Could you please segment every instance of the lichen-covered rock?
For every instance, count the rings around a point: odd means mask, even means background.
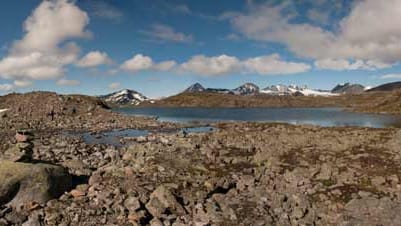
[[[0,161],[0,205],[8,204],[13,207],[20,207],[32,202],[42,204],[46,203],[49,200],[58,197],[64,192],[70,189],[72,185],[72,178],[64,168],[58,166],[46,164],[34,164],[5,161]]]
[[[353,226],[386,225],[400,225],[401,221],[401,217],[399,213],[401,212],[401,203],[392,201],[390,199],[386,198],[379,199],[371,197],[366,197],[364,198],[351,200],[346,206],[343,214],[338,221],[338,225],[347,226]]]
[[[171,192],[166,186],[161,185],[150,195],[150,199],[148,203],[146,205],[147,210],[152,214],[152,216],[159,218],[163,217],[163,214],[167,213],[174,213],[180,215],[185,214],[185,210],[183,208],[180,203],[178,203],[175,197]]]
[[[15,146],[8,149],[1,155],[0,156],[0,160],[4,160],[16,162],[28,162],[32,160],[33,150],[33,145],[30,143],[17,143]]]

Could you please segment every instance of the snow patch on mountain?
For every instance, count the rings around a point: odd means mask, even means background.
[[[325,91],[310,89],[305,86],[290,85],[290,86],[283,85],[279,84],[281,85],[273,85],[264,89],[259,92],[263,94],[282,96],[287,96],[291,95],[300,96],[332,96],[339,95],[329,92],[330,91]]]
[[[99,97],[109,103],[113,104],[126,105],[130,104],[131,105],[138,105],[143,102],[148,101],[150,101],[147,97],[136,91],[127,89],[122,89],[124,90],[119,91],[103,96]]]
[[[245,83],[245,84],[231,91],[235,94],[238,95],[251,95],[258,94],[260,89],[258,86],[252,83]]]

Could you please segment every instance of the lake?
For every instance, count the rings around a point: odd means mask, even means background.
[[[126,114],[132,115],[157,117],[160,121],[179,122],[177,123],[190,122],[202,122],[206,123],[230,121],[274,122],[281,122],[293,124],[310,124],[328,127],[335,126],[355,126],[381,128],[388,127],[401,127],[401,116],[360,113],[345,111],[340,108],[162,108],[158,107],[156,108],[122,108],[114,109],[114,111]]]

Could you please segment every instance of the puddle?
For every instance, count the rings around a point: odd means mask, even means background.
[[[120,141],[121,138],[128,137],[135,137],[146,136],[152,133],[157,133],[161,134],[166,133],[183,133],[187,134],[196,133],[203,133],[212,132],[216,130],[214,127],[208,126],[202,126],[200,127],[191,127],[170,131],[151,131],[145,130],[129,129],[125,129],[115,130],[99,133],[86,132],[84,133],[67,133],[67,135],[74,136],[81,136],[83,140],[86,144],[93,145],[97,144],[108,145],[119,147],[124,146]]]
[[[212,132],[216,129],[214,127],[208,126],[203,126],[199,127],[192,127],[181,129],[180,132],[195,133],[203,133]]]

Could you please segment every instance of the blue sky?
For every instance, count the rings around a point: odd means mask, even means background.
[[[370,86],[393,81],[401,80],[401,67],[398,63],[401,59],[401,0],[378,1],[374,0],[343,1],[331,0],[281,1],[195,0],[156,0],[152,1],[138,0],[79,0],[75,1],[59,0],[50,1],[26,0],[22,3],[11,0],[4,0],[0,12],[0,94],[12,92],[27,92],[33,90],[48,90],[63,93],[82,93],[92,95],[99,95],[125,88],[137,90],[151,97],[168,96],[179,92],[195,82],[201,82],[205,87],[234,88],[246,82],[253,82],[263,88],[273,84],[297,84],[322,89],[330,89],[338,83],[351,82]]]

